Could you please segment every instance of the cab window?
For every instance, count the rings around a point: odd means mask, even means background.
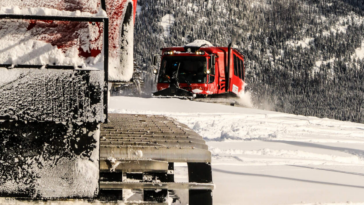
[[[237,56],[235,54],[234,57],[234,74],[235,76],[239,76],[238,71],[238,60],[239,60]]]

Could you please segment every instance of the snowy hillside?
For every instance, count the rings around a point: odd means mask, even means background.
[[[249,204],[269,205],[274,204],[286,205],[299,204],[364,204],[364,197],[363,193],[364,185],[364,125],[320,118],[299,116],[254,109],[244,108],[174,99],[156,99],[125,97],[112,97],[109,112],[118,113],[147,114],[160,114],[170,116],[187,125],[204,137],[213,156],[213,175],[216,186],[214,193],[214,204],[234,205]]]
[[[158,54],[161,47],[180,46],[198,39],[205,39],[217,46],[227,46],[232,40],[245,57],[245,65],[247,69],[247,82],[252,90],[254,103],[258,106],[263,107],[269,103],[271,110],[281,112],[359,122],[364,122],[364,86],[362,82],[364,77],[363,45],[364,27],[364,5],[362,0],[233,0],[226,1],[214,0],[197,1],[193,0],[177,1],[153,0],[138,1],[141,9],[136,19],[135,46],[135,59],[141,67],[152,72],[151,62],[153,54]]]

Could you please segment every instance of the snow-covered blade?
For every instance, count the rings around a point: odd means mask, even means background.
[[[166,89],[153,93],[153,96],[158,97],[190,97],[190,98],[194,96],[192,93],[186,90],[174,87],[171,87]]]

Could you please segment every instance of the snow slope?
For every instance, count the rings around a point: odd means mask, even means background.
[[[163,27],[164,31],[164,37],[170,37],[171,34],[169,33],[171,32],[170,29],[171,27],[174,23],[175,19],[173,15],[171,14],[165,14],[167,15],[163,16],[161,21],[160,24]]]
[[[213,156],[213,175],[216,186],[214,193],[214,204],[234,205],[247,204],[278,204],[282,205],[303,204],[364,204],[364,125],[347,122],[286,114],[254,109],[236,107],[175,99],[161,99],[122,97],[112,97],[109,112],[118,113],[145,114],[160,114],[170,116],[187,125],[204,137]]]

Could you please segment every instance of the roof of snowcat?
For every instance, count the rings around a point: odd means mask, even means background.
[[[228,47],[217,47],[213,46],[205,47],[182,47],[178,46],[180,47],[170,47],[162,48],[161,50],[164,54],[164,52],[174,50],[172,51],[187,52],[187,49],[190,48],[193,50],[191,51],[201,50],[199,51],[204,51],[209,54],[211,54],[221,52],[227,53],[228,51]],[[241,58],[244,58],[244,55],[238,49],[232,48]]]

